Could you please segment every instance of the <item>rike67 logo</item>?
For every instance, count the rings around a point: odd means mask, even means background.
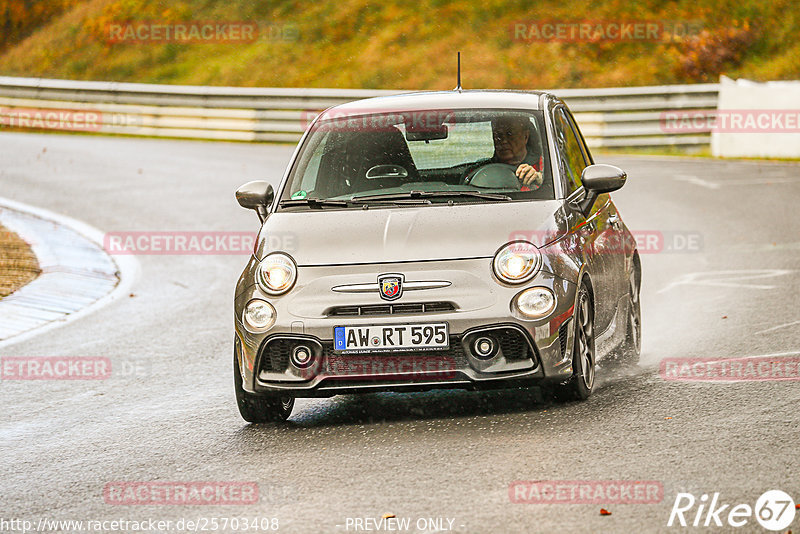
[[[703,494],[698,500],[692,493],[677,493],[671,512],[666,526],[721,527],[725,526],[738,528],[749,525],[751,531],[753,527],[752,522],[753,516],[761,527],[770,531],[782,531],[794,522],[796,511],[794,500],[786,493],[780,490],[770,490],[761,495],[756,501],[754,507],[744,503],[735,505],[723,502],[720,498],[720,494],[716,492],[709,498],[709,494]]]

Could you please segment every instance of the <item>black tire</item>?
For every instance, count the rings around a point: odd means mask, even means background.
[[[243,383],[236,351],[234,349],[234,382],[237,405],[242,418],[246,421],[252,423],[264,423],[285,421],[291,414],[295,401],[294,397],[260,396],[251,394],[243,389]]]
[[[573,374],[569,380],[557,386],[556,391],[556,398],[562,400],[585,400],[590,396],[593,390],[595,375],[595,363],[594,307],[591,293],[586,283],[582,283],[579,291],[574,318],[575,327],[572,354],[572,362]]]
[[[635,366],[639,361],[641,350],[641,315],[640,292],[641,285],[640,274],[638,263],[635,263],[629,278],[629,286],[628,305],[625,337],[621,343],[608,357],[610,361],[623,366]]]

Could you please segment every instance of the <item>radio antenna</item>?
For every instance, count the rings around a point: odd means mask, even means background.
[[[461,76],[461,75],[460,52],[461,51],[457,52],[457,86],[454,90],[460,92],[462,91]]]

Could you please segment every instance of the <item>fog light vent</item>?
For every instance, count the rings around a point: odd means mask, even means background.
[[[314,353],[312,349],[305,345],[300,345],[295,347],[291,356],[291,361],[294,366],[303,369],[308,367],[314,362]]]
[[[476,358],[484,360],[491,359],[497,352],[497,343],[491,336],[481,336],[476,338],[472,345],[472,351]]]

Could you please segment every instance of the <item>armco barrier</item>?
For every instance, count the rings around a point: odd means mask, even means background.
[[[190,86],[0,77],[0,125],[30,128],[86,130],[109,134],[249,141],[296,142],[315,112],[333,105],[363,98],[396,94],[403,91],[290,88],[257,88]],[[711,134],[703,131],[682,135],[665,132],[661,122],[663,112],[674,110],[716,110],[720,84],[697,84],[617,88],[552,90],[555,94],[564,99],[574,113],[589,144],[594,147],[709,146]],[[72,124],[76,116],[90,125]]]

